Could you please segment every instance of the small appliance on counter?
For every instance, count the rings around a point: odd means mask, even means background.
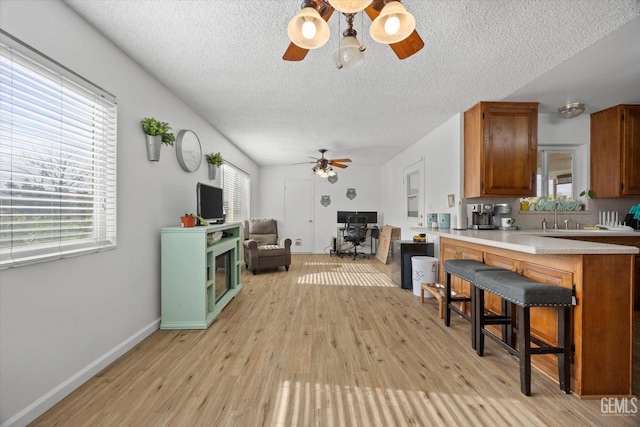
[[[471,224],[470,229],[475,230],[488,230],[496,228],[495,224],[493,220],[494,212],[494,208],[493,204],[468,204],[468,210],[471,214]]]
[[[494,209],[493,221],[495,228],[506,231],[512,231],[517,229],[517,227],[513,225],[512,210],[511,206],[508,204],[495,204]]]

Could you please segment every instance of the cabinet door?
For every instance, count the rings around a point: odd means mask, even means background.
[[[482,262],[483,260],[483,252],[475,249],[466,248],[461,246],[445,243],[441,240],[440,250],[441,262],[451,259],[470,259]],[[451,282],[452,290],[460,295],[470,296],[470,287],[469,282],[463,280],[455,276],[451,276]],[[441,268],[441,282],[444,283],[446,276],[443,268]],[[470,314],[470,306],[465,309]]]
[[[485,264],[516,272],[520,270],[520,262],[507,257],[502,256],[489,253],[485,253]],[[498,296],[494,294],[486,292],[485,295],[485,309],[486,309],[494,313],[500,313],[502,309],[502,299]]]
[[[553,307],[536,307],[531,309],[531,334],[553,345],[557,345],[557,308]],[[523,276],[541,283],[545,283],[556,286],[571,288],[573,283],[573,274],[570,272],[556,269],[527,262],[521,262],[521,271]]]
[[[623,141],[622,160],[623,179],[622,192],[624,196],[636,196],[640,195],[640,106],[626,106],[623,110]]]
[[[537,105],[514,105],[510,103],[504,103],[503,107],[492,104],[487,105],[483,113],[484,165],[484,195],[494,195],[536,196],[537,144]]]

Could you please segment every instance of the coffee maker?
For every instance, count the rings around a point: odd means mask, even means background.
[[[470,229],[477,230],[488,230],[496,228],[495,224],[493,220],[494,214],[494,208],[493,204],[488,204],[470,204],[468,205],[471,215],[470,215],[472,223],[471,224]]]
[[[509,231],[518,229],[514,225],[506,226],[502,224],[502,218],[512,218],[512,207],[508,204],[496,204],[494,207],[494,211],[493,222],[496,227],[501,230],[507,230]]]

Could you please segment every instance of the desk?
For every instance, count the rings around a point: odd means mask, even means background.
[[[340,225],[336,227],[337,232],[336,233],[335,243],[330,250],[330,255],[335,254],[340,256],[346,253],[342,247],[344,244],[344,233],[346,229],[346,225]],[[379,228],[371,225],[367,225],[367,236],[365,239],[365,244],[368,240],[368,244],[370,248],[369,255],[375,255],[377,247],[377,243],[379,234]]]

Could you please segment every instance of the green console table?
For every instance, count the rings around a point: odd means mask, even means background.
[[[241,289],[241,222],[218,225],[193,227],[189,228],[169,227],[161,229],[161,329],[207,329],[222,310]]]

